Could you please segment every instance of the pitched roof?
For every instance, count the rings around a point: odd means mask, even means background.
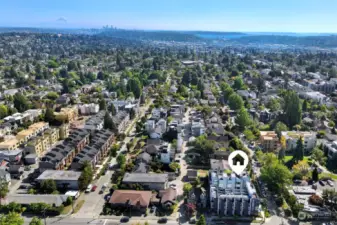
[[[112,195],[109,201],[109,203],[114,204],[129,204],[133,206],[135,206],[139,205],[143,207],[147,207],[149,205],[152,194],[152,192],[150,191],[144,191],[126,190],[115,190]]]
[[[144,151],[150,154],[157,154],[159,150],[157,146],[153,144],[148,144],[150,145],[146,145],[144,148]]]
[[[169,188],[165,190],[161,190],[159,193],[160,198],[161,196],[161,202],[162,204],[168,201],[169,201],[173,202],[176,198],[177,194],[176,190],[172,188]]]

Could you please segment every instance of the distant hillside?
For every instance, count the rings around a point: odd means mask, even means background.
[[[337,47],[337,37],[336,35],[326,36],[313,36],[297,37],[293,36],[277,35],[258,35],[254,36],[249,36],[241,37],[234,39],[233,39],[229,41],[233,43],[246,44],[278,44],[291,45],[316,47],[333,48]]]
[[[162,41],[167,41],[188,42],[203,41],[204,39],[193,34],[189,34],[181,32],[175,31],[150,31],[134,30],[112,29],[103,29],[103,31],[99,34],[97,35],[103,36],[107,36],[127,39],[134,40],[141,40]]]

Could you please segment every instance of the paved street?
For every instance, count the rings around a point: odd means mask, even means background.
[[[82,194],[79,200],[84,199],[85,202],[79,211],[75,214],[71,215],[71,217],[76,218],[98,218],[102,211],[106,196],[109,192],[109,188],[102,194],[98,194],[103,184],[107,183],[111,185],[110,181],[113,171],[108,170],[106,174],[102,176],[97,180],[92,183],[97,186],[96,192],[84,193]],[[118,155],[122,152],[126,150],[126,144],[131,141],[133,135],[135,131],[135,123],[133,123],[139,119],[135,118],[129,125],[125,130],[130,130],[129,136],[124,139],[124,143],[121,147],[117,154]],[[139,118],[143,116],[148,108],[152,104],[153,100],[152,98],[149,103],[142,107],[140,107],[139,114]]]

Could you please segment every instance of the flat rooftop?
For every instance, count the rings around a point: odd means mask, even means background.
[[[72,180],[77,181],[79,178],[81,174],[81,172],[71,171],[53,170],[46,170],[36,179],[39,180],[44,180],[48,179],[64,181],[62,180]]]

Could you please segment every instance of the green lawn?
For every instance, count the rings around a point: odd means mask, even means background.
[[[334,180],[337,180],[337,174],[331,173],[321,173],[319,176],[320,178],[325,177],[329,177]]]
[[[286,155],[288,156],[285,156],[284,161],[286,163],[289,161],[294,157],[290,155]],[[307,162],[308,161],[310,157],[308,156],[304,156],[303,160]]]

